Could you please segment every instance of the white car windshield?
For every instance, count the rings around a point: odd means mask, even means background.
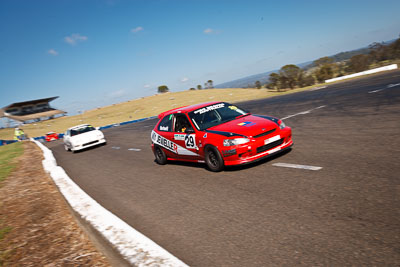
[[[83,127],[75,129],[71,129],[71,136],[73,136],[84,133],[89,132],[95,130],[95,128],[91,126],[86,126],[84,127]]]
[[[250,114],[234,105],[227,103],[223,102],[221,103],[214,104],[189,112],[188,114],[193,123],[198,130],[204,130],[211,127],[222,124],[240,117],[246,116]]]

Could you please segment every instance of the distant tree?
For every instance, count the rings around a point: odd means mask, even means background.
[[[280,78],[279,74],[275,73],[271,73],[269,76],[269,86],[271,89],[276,88],[280,89],[278,88],[279,84]]]
[[[291,88],[292,89],[297,85],[297,81],[299,76],[301,72],[301,69],[297,66],[293,64],[283,66],[280,70],[280,76],[285,78],[287,86]]]
[[[328,64],[321,66],[315,73],[316,78],[320,84],[321,83],[325,81],[325,80],[333,78],[333,74],[334,76],[332,65]]]
[[[368,55],[355,55],[350,59],[348,63],[348,67],[349,71],[354,72],[360,72],[365,70],[368,69],[370,63],[370,59]]]
[[[320,58],[314,61],[315,66],[320,67],[328,64],[332,64],[334,61],[334,59],[329,57],[324,57]]]
[[[392,49],[392,54],[394,59],[400,58],[400,35],[399,38],[394,42],[390,45],[391,51]]]
[[[261,89],[262,86],[260,81],[257,80],[255,83],[255,87],[258,89]]]
[[[311,75],[304,75],[301,80],[301,85],[298,85],[302,87],[310,86],[315,84],[315,80],[313,76]]]
[[[169,88],[165,85],[162,85],[158,87],[158,93],[164,93],[169,92]]]
[[[208,80],[207,82],[209,90],[210,89],[214,88],[213,83],[213,81],[211,80]]]
[[[197,85],[197,89],[199,90],[202,90],[202,86],[200,85],[201,84]]]
[[[287,77],[286,76],[280,75],[279,77],[279,81],[278,91],[280,91],[279,89],[284,89],[289,87],[289,81]]]
[[[188,89],[191,90],[195,90],[195,88],[191,87],[193,88]]]

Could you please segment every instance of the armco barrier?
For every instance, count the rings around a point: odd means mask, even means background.
[[[361,72],[348,75],[335,78],[331,79],[325,80],[325,83],[328,83],[341,80],[352,78],[365,75],[371,74],[384,71],[393,70],[398,68],[397,64],[393,64],[387,66],[373,69]]]
[[[0,140],[0,146],[9,144],[17,142],[16,140]]]
[[[87,222],[109,242],[120,254],[126,261],[135,266],[170,266],[178,267],[187,265],[145,236],[133,228],[116,216],[104,208],[83,191],[80,187],[71,180],[62,168],[58,166],[51,150],[46,147],[41,143],[33,139],[30,139],[40,147],[43,152],[44,158],[42,162],[44,170],[51,176],[58,188],[74,211],[84,220]]]
[[[148,117],[134,120],[122,122],[120,123],[116,123],[104,126],[100,126],[99,129],[100,130],[108,129],[113,127],[117,127],[123,125],[140,122],[145,120],[157,118],[157,116],[151,116],[153,117]],[[43,142],[45,141],[45,136],[38,136],[40,137],[35,137],[32,139],[37,140]],[[60,139],[63,138],[64,134],[60,132],[59,137]],[[16,141],[12,141],[0,140],[1,141],[8,142],[14,142]],[[1,142],[0,143],[0,145],[2,145]],[[9,143],[5,143],[3,144],[7,144]]]

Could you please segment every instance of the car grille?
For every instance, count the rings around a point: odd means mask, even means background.
[[[263,146],[258,147],[257,149],[257,153],[259,153],[269,150],[282,144],[284,140],[283,138],[281,139],[280,139],[276,141]]]
[[[83,144],[83,146],[87,146],[98,142],[98,140],[97,140]]]
[[[253,138],[257,138],[265,136],[270,134],[276,130],[276,128],[273,129],[268,131],[255,136],[253,136]]]

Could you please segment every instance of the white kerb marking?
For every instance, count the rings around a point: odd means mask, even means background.
[[[141,149],[135,148],[130,148],[127,150],[132,151],[141,151]]]
[[[274,163],[273,166],[282,167],[293,168],[309,170],[319,170],[323,168],[321,167],[316,166],[302,165],[297,164],[283,163]]]

